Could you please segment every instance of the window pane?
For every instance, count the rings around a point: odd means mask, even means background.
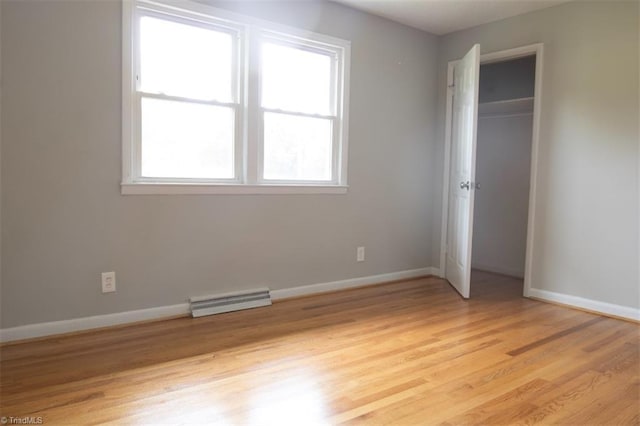
[[[308,113],[331,114],[331,85],[332,61],[330,56],[266,42],[262,44],[262,107]]]
[[[234,178],[234,162],[234,112],[233,108],[162,100],[147,98],[142,98],[142,114],[141,176],[148,177],[203,178]]]
[[[142,17],[140,25],[140,59],[141,87],[143,91],[191,98],[224,101],[232,101],[232,39],[231,34],[149,17]]]
[[[330,181],[332,177],[332,120],[275,113],[264,113],[264,180],[291,180]]]

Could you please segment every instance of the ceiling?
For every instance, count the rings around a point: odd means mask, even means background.
[[[564,3],[571,0],[332,0],[364,11],[390,19],[437,35],[441,35],[532,11],[549,7]]]

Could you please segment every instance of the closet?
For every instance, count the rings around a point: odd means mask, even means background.
[[[482,64],[480,68],[479,103],[477,133],[476,172],[477,189],[475,194],[471,268],[522,278],[524,274],[528,213],[535,76],[535,55],[506,61]]]

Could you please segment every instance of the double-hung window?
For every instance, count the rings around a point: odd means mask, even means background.
[[[123,20],[123,169],[122,192],[126,194],[235,193],[341,193],[346,191],[348,67],[349,63],[349,41],[279,26],[189,2],[166,3],[138,0],[124,3]]]

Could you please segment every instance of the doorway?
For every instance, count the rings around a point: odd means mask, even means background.
[[[531,285],[531,274],[536,187],[537,153],[542,75],[542,44],[537,44],[483,55],[479,54],[480,46],[476,44],[463,60],[449,62],[446,130],[445,135],[445,160],[440,268],[441,273],[465,299],[472,295],[472,268],[515,277],[522,280],[523,288],[519,291],[526,296]],[[456,86],[462,74],[467,75],[464,91]],[[471,106],[461,110],[460,99],[469,105],[469,99],[475,99]],[[460,204],[459,199],[466,193],[467,204]],[[464,121],[460,119],[460,111],[467,115]],[[475,81],[475,86],[470,86],[467,81]],[[479,275],[486,278],[487,274],[483,272]],[[465,170],[462,177],[459,170]]]
[[[519,293],[523,294],[523,285],[525,265],[533,121],[533,104],[535,92],[535,55],[482,64],[480,70],[476,154],[476,187],[473,223],[471,270],[471,296],[479,293],[489,273],[511,277],[510,284],[519,287]]]

